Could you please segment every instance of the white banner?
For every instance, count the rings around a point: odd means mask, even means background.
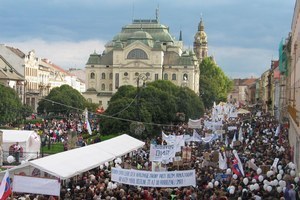
[[[56,196],[60,196],[60,190],[61,184],[59,180],[55,179],[43,178],[26,176],[14,175],[13,182],[13,192],[27,193],[38,194],[52,195]]]
[[[169,160],[175,157],[175,149],[174,145],[157,145],[151,144],[150,149],[150,158],[149,156],[150,161],[156,161],[160,162],[164,160]]]
[[[189,119],[188,124],[188,128],[195,128],[193,129],[197,128],[201,128],[201,123],[200,119],[196,120]]]
[[[131,185],[135,185],[143,187],[175,187],[196,186],[196,183],[195,170],[172,171],[158,172],[135,170],[116,168],[112,168],[111,175],[111,180],[119,183]]]

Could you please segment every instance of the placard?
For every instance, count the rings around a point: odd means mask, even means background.
[[[196,186],[196,183],[195,170],[170,171],[162,172],[157,172],[128,169],[116,168],[112,168],[111,173],[111,180],[120,183],[130,185],[134,185],[144,187],[177,187]]]

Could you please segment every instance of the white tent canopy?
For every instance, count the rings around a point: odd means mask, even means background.
[[[70,178],[94,168],[99,166],[118,157],[122,156],[130,152],[138,149],[144,146],[145,143],[130,136],[125,134],[99,143],[98,143],[75,149],[59,153],[53,155],[38,159],[30,161],[24,164],[11,169],[8,171],[20,171],[23,167],[28,169],[29,168],[36,168],[47,173],[63,180]]]
[[[3,140],[2,147],[3,151],[7,153],[8,154],[10,146],[14,145],[18,141],[20,146],[21,146],[22,150],[24,153],[22,160],[29,160],[37,157],[40,151],[40,147],[41,143],[40,137],[35,131],[29,130],[0,130],[0,131],[3,135],[2,134]],[[8,156],[7,154],[6,157]]]

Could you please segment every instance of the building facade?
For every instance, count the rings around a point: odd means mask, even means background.
[[[256,88],[255,86],[257,78],[247,78],[245,79],[233,79],[233,87],[232,91],[228,94],[227,99],[228,102],[241,106],[245,105],[249,106],[255,103],[255,98]]]
[[[300,112],[300,55],[300,1],[296,0],[293,17],[292,21],[290,43],[290,59],[291,57],[290,63],[286,90],[287,90],[288,103],[288,107],[289,129],[289,142],[290,140],[292,158],[295,163],[297,167],[297,171],[300,172]]]
[[[16,91],[20,98],[23,103],[31,107],[35,112],[38,106],[38,102],[43,98],[48,95],[51,90],[55,87],[59,87],[64,84],[67,84],[81,92],[85,91],[85,83],[73,74],[69,73],[65,70],[49,61],[48,59],[41,59],[36,56],[34,50],[28,52],[28,54],[23,53],[22,51],[16,48],[4,45],[0,45],[0,83],[4,85],[12,88]]]
[[[157,80],[168,80],[176,85],[189,88],[199,95],[199,79],[200,75],[199,66],[199,62],[203,57],[207,56],[207,41],[202,20],[199,25],[199,31],[196,33],[194,50],[184,50],[181,33],[178,41],[172,37],[168,27],[160,23],[157,16],[156,19],[139,20],[135,20],[130,24],[124,26],[121,31],[109,42],[105,45],[105,50],[101,55],[95,52],[89,56],[86,66],[86,91],[84,95],[90,102],[97,103],[105,108],[108,107],[109,100],[121,85],[132,85],[138,87],[147,82],[151,82]],[[198,52],[195,55],[194,51]],[[200,60],[196,57],[199,56]]]

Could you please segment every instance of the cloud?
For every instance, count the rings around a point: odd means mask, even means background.
[[[273,59],[274,53],[273,51],[265,49],[253,48],[247,48],[231,46],[221,46],[223,47],[216,46],[212,46],[210,51],[216,60],[217,64],[221,67],[225,74],[231,78],[243,78],[256,77],[256,78],[260,77],[263,72],[270,68],[271,60]]]
[[[104,49],[105,42],[100,40],[89,40],[77,42],[67,41],[60,41],[50,42],[39,39],[32,40],[28,40],[23,42],[16,42],[6,43],[6,45],[11,46],[18,48],[25,53],[27,53],[31,50],[35,50],[36,56],[42,58],[46,58],[50,60],[57,65],[65,69],[73,67],[80,68],[84,68],[87,61],[89,57],[89,55],[95,51],[98,53],[102,53]]]

